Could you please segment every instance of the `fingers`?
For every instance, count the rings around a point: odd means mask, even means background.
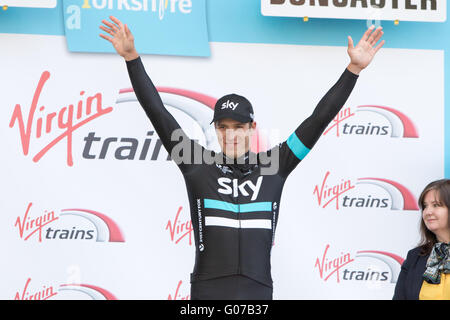
[[[106,32],[112,35],[113,37],[115,33],[110,29],[103,26],[100,26],[100,30],[101,29]]]
[[[101,26],[100,28],[106,32],[114,36],[118,33],[125,33],[127,37],[128,36],[131,36],[131,32],[126,24],[125,25],[118,19],[113,16],[110,16],[110,19],[115,23],[112,23],[106,20],[101,20],[103,21],[101,22],[111,29]]]
[[[119,32],[119,30],[117,26],[105,20],[102,20],[103,23],[107,26],[108,26],[113,33],[107,32],[109,33],[113,35],[115,34],[112,34],[118,32]]]
[[[109,27],[113,29],[117,29],[119,28],[115,25],[111,23],[106,20],[102,20],[103,23]]]
[[[364,34],[361,40],[367,41],[369,39],[370,35],[374,29],[375,27],[373,24],[372,26],[368,28],[366,32]]]
[[[354,48],[354,44],[352,39],[351,36],[348,36],[348,49],[352,49]]]
[[[371,44],[372,46],[376,45],[381,38],[384,33],[382,30],[376,37]]]
[[[113,39],[111,37],[101,34],[99,34],[99,36],[108,41],[112,43]]]
[[[368,41],[371,46],[375,45],[381,37],[383,33],[382,31],[382,27],[380,26],[371,34],[367,41]]]
[[[110,16],[110,19],[120,28],[118,29],[122,29],[123,27],[123,25],[121,21],[113,16]]]
[[[375,55],[381,47],[385,44],[385,40],[382,40],[375,49]]]

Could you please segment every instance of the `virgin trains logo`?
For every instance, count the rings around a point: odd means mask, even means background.
[[[117,300],[116,296],[109,291],[101,287],[88,284],[63,284],[54,286],[52,285],[43,285],[39,288],[33,287],[32,279],[28,278],[23,289],[16,292],[13,300],[47,300],[53,298],[53,297],[63,299],[77,299],[110,300]]]
[[[30,107],[25,116],[21,104],[17,103],[14,109],[9,125],[10,128],[17,127],[19,131],[19,135],[23,153],[26,157],[29,153],[31,147],[36,150],[32,159],[35,162],[40,161],[44,155],[60,143],[65,142],[66,146],[66,157],[68,166],[73,166],[73,141],[75,131],[98,118],[103,116],[111,112],[113,107],[103,107],[103,95],[99,92],[93,95],[88,95],[84,90],[80,92],[80,99],[75,103],[63,103],[64,106],[57,108],[51,108],[52,111],[47,111],[48,106],[40,99],[46,83],[50,78],[50,72],[44,71],[40,78],[32,99]],[[42,139],[47,141],[41,143]]]
[[[170,239],[174,244],[179,244],[184,238],[189,245],[192,245],[193,235],[193,230],[192,221],[189,219],[185,220],[180,217],[180,214],[183,208],[184,207],[180,206],[177,211],[174,220],[170,220],[167,222],[165,230],[169,231]]]
[[[31,209],[33,204],[29,203],[23,215],[16,218],[14,226],[17,229],[19,238],[25,241],[35,239],[39,242],[57,240],[89,240],[99,242],[126,242],[123,234],[118,225],[110,218],[104,214],[96,211],[85,209],[63,209],[58,212],[52,211],[45,211],[41,214],[35,214]]]
[[[338,255],[329,253],[330,245],[327,244],[323,254],[316,259],[314,267],[318,272],[320,278],[325,282],[333,278],[338,284],[342,281],[367,282],[377,282],[396,283],[398,279],[404,259],[393,253],[376,250],[359,250],[354,254],[350,252],[342,251]]]
[[[353,112],[350,107],[342,109],[323,133],[324,136],[334,134],[338,137],[351,135],[362,136],[385,136],[395,138],[419,138],[418,130],[412,120],[404,113],[391,107],[371,105],[363,105],[357,107]],[[380,115],[382,117],[374,117],[364,120],[362,114],[369,113]]]
[[[174,293],[173,296],[170,293],[168,296],[168,300],[190,300],[190,295],[188,294],[182,293],[182,286],[183,282],[184,281],[180,280]]]
[[[416,199],[410,190],[403,185],[395,181],[383,178],[365,177],[356,179],[341,179],[337,182],[331,182],[329,178],[331,174],[329,171],[325,175],[323,181],[315,186],[313,192],[317,199],[317,203],[321,208],[325,208],[333,204],[338,211],[341,207],[348,208],[378,208],[396,210],[419,210]],[[363,190],[362,185],[369,185],[370,190],[376,190],[368,192]]]
[[[50,152],[60,152],[58,146],[63,144],[67,166],[74,166],[77,156],[74,147],[78,148],[79,155],[86,160],[158,160],[164,158],[170,161],[170,156],[166,154],[161,157],[163,150],[161,141],[153,131],[144,130],[142,137],[106,137],[92,131],[82,138],[76,135],[80,128],[84,128],[100,118],[111,113],[115,109],[111,106],[105,107],[105,98],[101,92],[92,94],[85,90],[80,91],[77,101],[63,101],[57,105],[47,100],[52,93],[45,89],[51,75],[49,71],[44,71],[41,75],[36,88],[32,96],[30,107],[25,109],[22,102],[16,104],[11,116],[9,127],[17,130],[19,142],[24,156],[32,154],[31,158],[33,162],[39,162]],[[157,88],[164,104],[181,111],[200,126],[207,148],[213,150],[219,148],[214,127],[210,124],[217,99],[201,93],[177,88],[162,87]],[[116,103],[118,107],[130,103],[138,103],[137,99],[132,88],[120,90]],[[267,139],[257,130],[252,139],[251,151],[256,152],[267,150]],[[141,116],[147,117],[142,111]]]

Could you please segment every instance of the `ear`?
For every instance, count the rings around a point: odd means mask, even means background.
[[[250,126],[251,129],[256,129],[256,125],[257,125],[255,121],[253,121]]]

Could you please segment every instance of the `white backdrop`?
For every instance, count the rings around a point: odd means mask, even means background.
[[[137,102],[116,103],[120,90],[131,87],[124,60],[116,54],[76,54],[67,52],[64,36],[1,35],[2,52],[0,132],[5,148],[1,158],[0,244],[3,258],[0,263],[0,299],[78,299],[101,298],[134,299],[189,299],[189,277],[194,261],[193,233],[189,231],[190,214],[183,177],[174,163],[166,160],[167,152],[161,148],[156,160],[151,159],[157,137],[146,134],[154,129]],[[338,128],[334,126],[321,138],[312,151],[291,175],[285,184],[272,258],[272,273],[274,281],[274,299],[391,299],[402,259],[418,242],[419,210],[403,206],[415,202],[426,183],[444,176],[444,134],[443,51],[382,49],[368,69],[363,71],[352,94],[343,109]],[[215,98],[233,92],[246,96],[253,104],[257,123],[263,135],[269,137],[272,146],[286,138],[312,111],[326,91],[335,83],[348,64],[346,48],[286,45],[211,43],[212,58],[144,56],[143,61],[156,86],[193,90]],[[168,107],[191,137],[206,142],[199,125],[181,111]],[[47,71],[50,77],[44,83],[31,117],[32,100],[41,77]],[[402,132],[409,125],[414,128],[419,137],[391,137],[392,130]],[[67,134],[67,121],[71,103],[73,107],[71,134]],[[45,147],[64,133],[37,161],[33,161]],[[138,160],[147,143],[148,151],[146,160]],[[132,156],[130,138],[137,144],[136,155]],[[87,112],[88,98],[93,96],[91,113]],[[381,115],[379,106],[392,108]],[[22,147],[28,143],[30,151],[25,155]],[[132,158],[119,161],[114,154]],[[205,117],[213,112],[205,107]],[[96,105],[101,95],[101,109]],[[20,116],[25,128],[20,129]]]

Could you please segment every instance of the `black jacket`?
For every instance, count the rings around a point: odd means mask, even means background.
[[[426,265],[429,255],[420,255],[421,247],[416,247],[408,252],[406,259],[402,265],[401,270],[395,289],[393,300],[419,300],[419,296],[423,281],[423,275],[426,269]]]

